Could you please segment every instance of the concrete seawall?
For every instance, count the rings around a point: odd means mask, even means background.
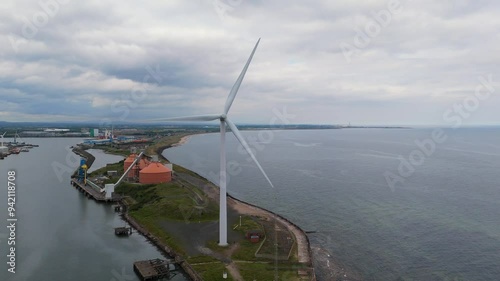
[[[234,197],[229,194],[227,194],[228,198],[230,198],[235,201],[237,201],[241,203],[263,211],[273,215],[274,216],[290,225],[300,232],[303,237],[307,243],[308,261],[306,262],[307,266],[312,267],[313,265],[313,257],[310,245],[310,242],[308,237],[304,230],[303,230],[298,226],[289,220],[274,212],[258,206],[252,204],[241,200]],[[313,280],[316,280],[315,274],[313,272]],[[297,240],[300,238],[296,236]]]
[[[95,160],[95,158],[94,156],[78,146],[77,146],[72,149],[72,150],[74,153],[86,159],[86,164],[88,168],[90,168]]]

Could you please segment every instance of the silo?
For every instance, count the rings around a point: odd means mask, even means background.
[[[124,173],[127,170],[134,161],[137,156],[136,154],[132,154],[128,156],[126,160],[125,158],[124,165]],[[133,167],[130,172],[129,171],[128,177],[133,177],[135,172]]]
[[[153,162],[139,172],[139,182],[142,184],[154,184],[167,182],[171,181],[171,170],[166,167],[160,163],[158,162]]]

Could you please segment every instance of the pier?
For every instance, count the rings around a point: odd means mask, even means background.
[[[150,260],[134,262],[134,271],[139,277],[143,281],[158,280],[166,278],[170,278],[169,262],[164,260],[154,259],[155,260]]]
[[[93,187],[80,182],[76,179],[75,178],[71,179],[71,184],[76,188],[83,193],[88,197],[93,199],[99,202],[117,202],[121,200],[123,196],[113,194],[112,198],[105,198],[105,193],[100,191],[98,191]]]

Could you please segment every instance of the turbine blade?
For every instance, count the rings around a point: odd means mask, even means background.
[[[196,116],[191,116],[179,117],[167,118],[163,118],[144,120],[145,121],[150,122],[159,121],[157,122],[164,121],[190,121],[210,121],[217,120],[221,118],[221,115],[200,115]]]
[[[253,160],[260,170],[273,189],[275,187],[274,186],[262,167],[251,150],[247,143],[239,131],[234,123],[232,123],[228,118],[224,121],[227,123],[231,130],[238,140],[242,145]]]
[[[228,113],[237,93],[240,86],[243,80],[250,63],[257,48],[260,41],[260,37],[243,69],[238,78],[233,86],[227,99],[225,104],[224,113],[226,114]]]

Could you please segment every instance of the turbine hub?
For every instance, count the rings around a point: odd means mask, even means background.
[[[225,121],[227,117],[227,115],[226,114],[222,114],[220,117],[221,122],[222,121]]]

